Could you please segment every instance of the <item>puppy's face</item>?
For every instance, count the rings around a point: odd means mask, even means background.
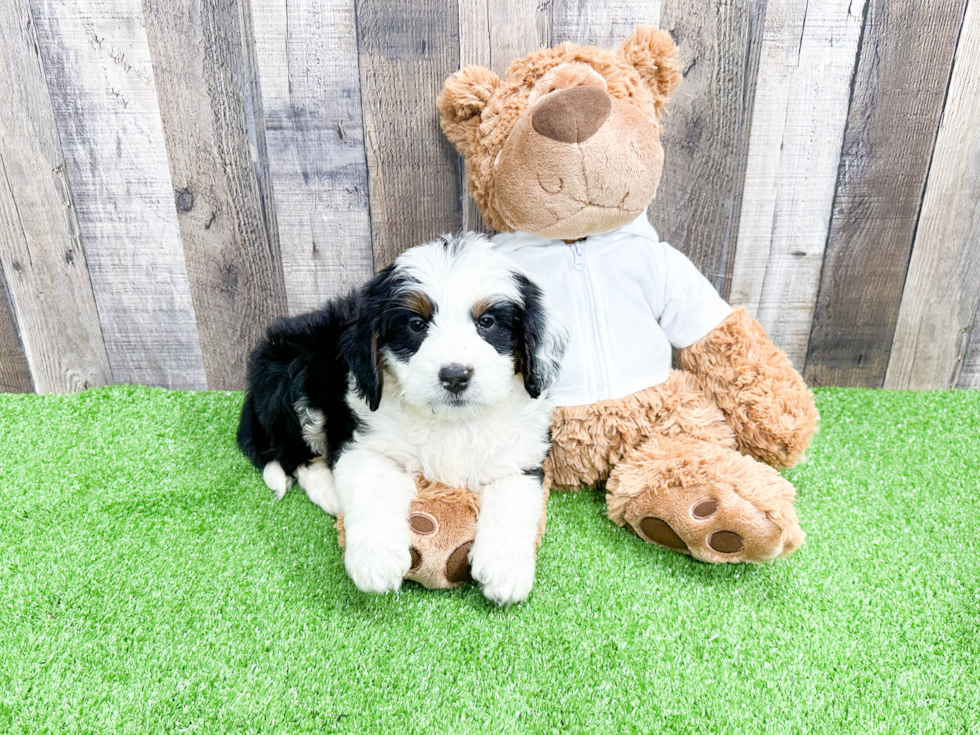
[[[362,396],[373,409],[377,408],[385,380],[409,405],[441,415],[475,415],[504,400],[513,390],[525,390],[534,398],[556,378],[565,340],[550,317],[540,291],[503,256],[493,251],[484,236],[470,235],[459,239],[449,238],[404,252],[393,266],[378,275],[364,290],[360,317],[345,339],[348,360]],[[353,350],[360,350],[361,358],[350,356]]]

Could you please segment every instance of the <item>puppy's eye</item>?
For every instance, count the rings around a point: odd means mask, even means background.
[[[426,326],[426,321],[419,317],[414,317],[409,320],[408,325],[411,330],[415,332],[420,332],[424,330]]]
[[[489,315],[484,315],[479,318],[477,322],[479,327],[484,329],[488,329],[494,325],[495,321],[493,317]]]

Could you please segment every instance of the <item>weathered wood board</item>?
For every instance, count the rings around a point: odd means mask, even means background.
[[[28,393],[34,391],[30,373],[17,330],[16,322],[9,299],[5,280],[0,277],[0,392]]]
[[[964,361],[980,303],[980,53],[980,3],[970,1],[964,19],[945,108],[930,169],[884,385],[889,388],[929,389],[976,383],[975,377],[964,373]]]
[[[512,61],[550,44],[551,24],[551,6],[534,0],[459,0],[460,68],[470,65],[484,66],[503,78]],[[460,161],[463,197],[462,208],[462,228],[466,230],[488,231],[469,193],[462,161]]]
[[[728,296],[737,232],[739,208],[748,152],[748,130],[761,49],[766,0],[747,0],[703,6],[676,0],[663,1],[660,27],[671,33],[679,47],[685,76],[667,110],[664,121],[665,168],[656,199],[648,209],[648,216],[661,238],[686,254],[724,296]]]
[[[460,68],[459,9],[456,0],[407,0],[393,5],[357,0],[357,30],[361,87],[371,199],[371,221],[375,268],[385,267],[404,249],[444,233],[460,230],[462,222],[462,177],[459,156],[440,130],[435,102],[446,77]]]
[[[835,0],[817,4],[798,0],[770,0],[767,9],[737,245],[732,276],[731,301],[746,305],[768,331],[776,344],[784,349],[798,370],[803,368],[826,241],[852,79],[866,0]]]
[[[366,162],[364,152],[354,7],[353,0],[251,0],[246,7],[254,34],[255,57],[260,81],[264,131],[289,313],[297,314],[320,306],[326,298],[344,293],[373,275]]]
[[[659,26],[661,14],[661,0],[637,1],[631,0],[553,0],[550,4],[551,12],[551,30],[552,44],[568,41],[582,45],[591,45],[611,50],[615,49],[640,25]]]
[[[835,197],[804,375],[811,384],[882,387],[928,170],[945,99],[953,58],[966,4],[965,0],[926,4],[915,0],[870,0],[839,165]]]
[[[447,76],[465,64],[480,64],[503,76],[512,60],[541,47],[566,41],[615,49],[639,25],[660,25],[678,41],[686,76],[665,116],[666,171],[648,215],[663,238],[688,255],[730,301],[747,305],[811,383],[924,388],[980,387],[980,81],[979,0],[927,3],[907,0],[715,0],[699,4],[670,0],[411,0],[390,4],[361,0],[6,0],[0,17],[0,390],[68,391],[106,382],[138,382],[182,388],[241,388],[247,353],[273,317],[305,311],[363,282],[407,247],[462,228],[485,229],[466,191],[462,161],[439,130],[435,100]]]
[[[270,239],[253,153],[258,147],[250,137],[247,68],[239,4],[235,1],[215,3],[198,0],[144,0],[144,12],[183,246],[209,389],[239,389],[245,386],[245,361],[272,319],[286,314],[286,298],[278,239]]]
[[[64,159],[38,50],[33,19],[26,0],[13,0],[0,6],[0,256],[34,386],[38,392],[66,392],[113,382],[69,186],[65,174]]]
[[[32,0],[39,45],[66,161],[68,175],[114,383],[147,383],[174,388],[205,389],[206,380],[179,232],[141,5],[137,0],[101,0],[84,4],[45,0]]]

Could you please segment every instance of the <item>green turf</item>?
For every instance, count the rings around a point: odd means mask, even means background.
[[[0,733],[72,732],[645,733],[980,733],[980,565],[977,560],[980,507],[980,392],[899,393],[833,389],[818,391],[823,426],[805,464],[786,473],[799,490],[798,509],[809,540],[793,558],[763,566],[709,566],[649,546],[605,519],[601,499],[589,492],[554,495],[531,602],[505,611],[491,607],[475,589],[431,593],[411,584],[396,596],[361,595],[344,575],[331,520],[297,492],[277,504],[232,443],[241,394],[179,393],[117,386],[67,397],[0,395]]]

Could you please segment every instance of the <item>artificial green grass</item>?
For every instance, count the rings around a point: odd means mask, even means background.
[[[297,491],[278,504],[233,444],[240,394],[181,393],[115,386],[68,397],[0,395],[0,733],[77,732],[641,733],[965,733],[980,732],[980,548],[980,392],[903,393],[832,389],[818,391],[823,426],[805,464],[786,473],[798,488],[798,509],[809,540],[792,558],[760,566],[711,566],[649,546],[605,519],[601,498],[591,492],[552,495],[535,591],[527,604],[504,610],[488,605],[474,587],[434,593],[408,583],[400,594],[376,597],[359,593],[344,574],[331,520]]]

